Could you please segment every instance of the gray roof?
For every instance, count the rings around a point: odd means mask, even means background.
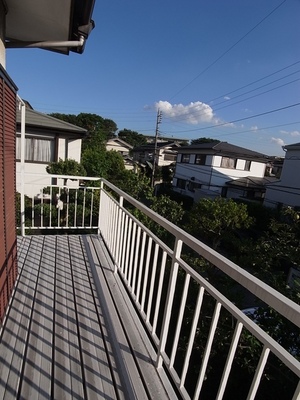
[[[185,153],[190,152],[190,150],[198,151],[203,153],[203,149],[208,154],[217,154],[231,156],[241,156],[246,159],[257,159],[266,161],[270,159],[270,157],[258,152],[254,151],[225,142],[219,142],[213,141],[213,142],[184,146],[178,149],[178,153]]]
[[[77,134],[84,136],[86,135],[87,131],[86,129],[82,128],[66,122],[50,116],[46,114],[42,113],[36,111],[26,107],[25,116],[25,122],[26,126],[27,126],[49,130],[53,130],[61,132]],[[20,125],[21,121],[21,112],[17,109],[17,125]]]
[[[244,177],[233,180],[227,181],[226,184],[230,186],[235,186],[242,187],[248,189],[263,188],[267,185],[279,180],[275,177],[263,177],[261,178],[257,177],[253,177],[249,176],[251,177]]]
[[[134,152],[139,151],[147,151],[149,150],[154,151],[155,147],[155,143],[147,143],[149,144],[142,145],[134,148],[133,150]],[[173,146],[177,148],[175,149],[179,148],[178,144],[174,143],[176,142],[168,141],[170,142],[158,142],[157,145],[157,149],[163,148],[166,147],[171,147]]]
[[[289,150],[299,149],[300,147],[300,143],[296,143],[292,144],[283,146],[284,149]]]

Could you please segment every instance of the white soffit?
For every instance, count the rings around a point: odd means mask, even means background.
[[[69,40],[71,25],[71,10],[72,0],[6,0],[7,7],[8,11],[6,17],[6,38],[10,40],[21,41],[62,41]]]

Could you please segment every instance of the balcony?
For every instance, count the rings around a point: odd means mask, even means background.
[[[234,288],[247,297],[271,308],[285,317],[295,336],[299,336],[300,318],[300,307],[241,268],[103,179],[47,175],[49,183],[37,198],[30,199],[25,196],[26,187],[21,187],[18,247],[19,276],[2,328],[0,349],[1,369],[0,398],[7,398],[149,399],[179,398],[188,399],[300,399],[300,376],[299,349],[294,347],[285,349],[244,312],[190,265],[188,256],[192,254],[215,269],[216,273],[230,279]],[[167,232],[168,239],[165,243],[161,238],[160,232]],[[138,219],[151,223],[151,230]]]

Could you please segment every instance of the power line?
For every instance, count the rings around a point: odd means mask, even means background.
[[[251,116],[238,119],[227,122],[222,123],[200,128],[182,131],[176,131],[179,133],[186,132],[199,131],[203,130],[217,127],[235,123],[254,118],[262,116],[281,111],[287,109],[295,107],[300,105],[300,102],[294,104],[276,109],[261,113]]]
[[[227,54],[243,40],[251,33],[268,18],[288,0],[284,0],[276,7],[259,22],[245,34],[237,41],[232,45],[218,57],[203,70],[194,78],[189,82],[180,90],[173,95],[170,99],[171,100],[184,90],[187,87],[196,80],[202,75],[206,72],[221,59]]]

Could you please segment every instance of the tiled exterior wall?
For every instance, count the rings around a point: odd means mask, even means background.
[[[0,64],[0,321],[2,321],[17,275],[17,257],[15,211],[15,136],[16,123],[16,91],[17,89]]]

